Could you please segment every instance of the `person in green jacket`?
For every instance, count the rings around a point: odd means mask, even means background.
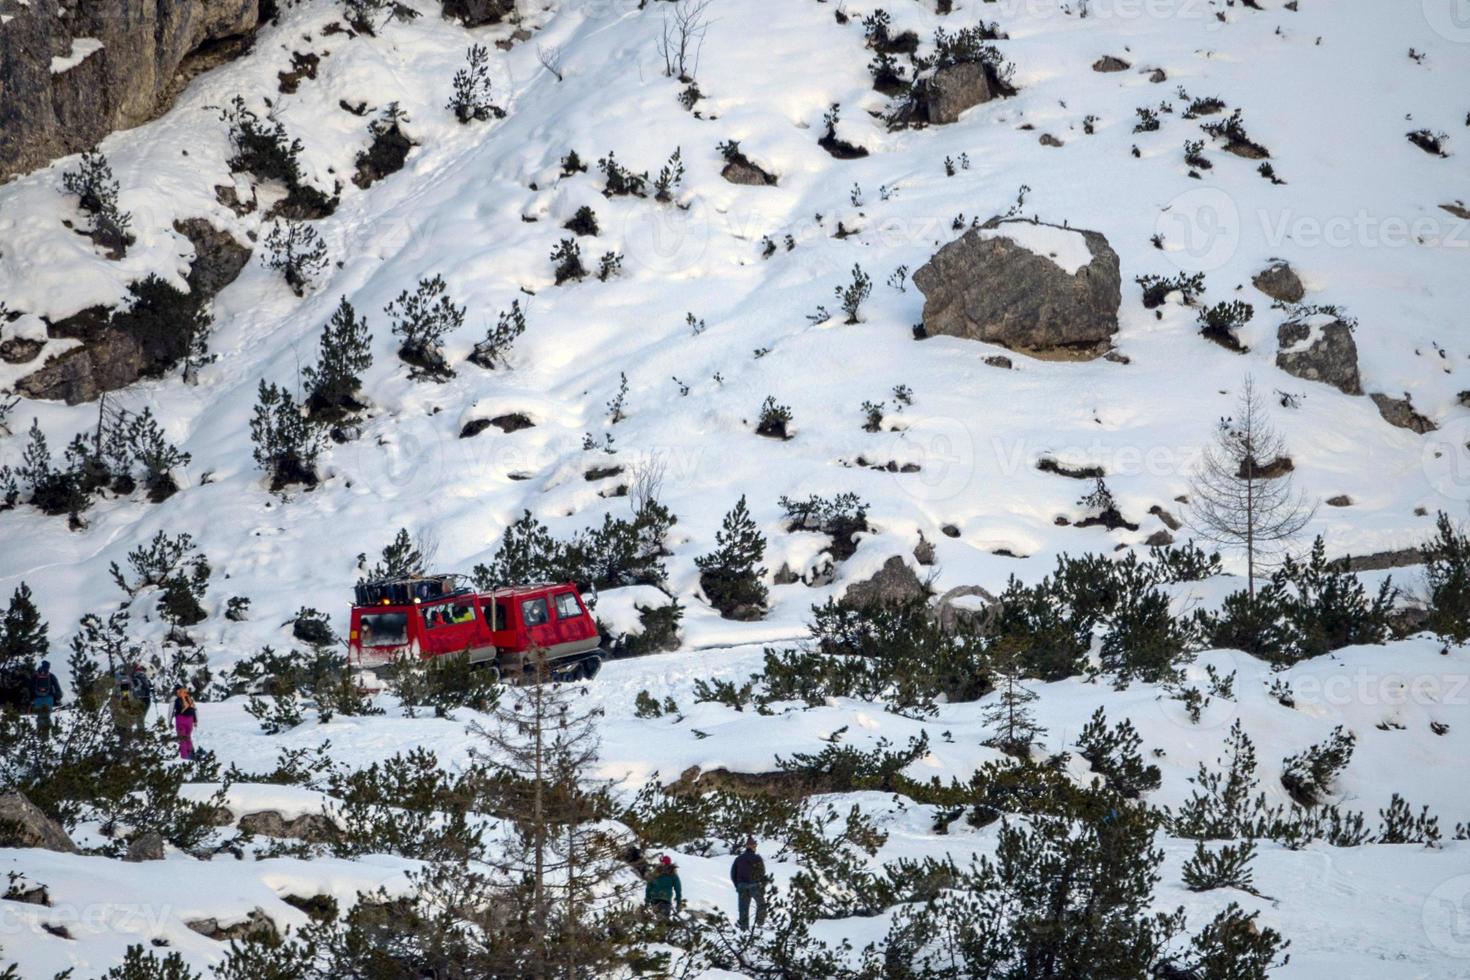
[[[682,887],[676,867],[668,855],[662,855],[659,860],[646,884],[645,893],[645,904],[652,907],[655,913],[666,920],[682,903]]]
[[[121,742],[125,744],[143,731],[149,706],[147,702],[138,697],[130,681],[125,679],[119,683],[110,703],[110,707],[115,730]]]

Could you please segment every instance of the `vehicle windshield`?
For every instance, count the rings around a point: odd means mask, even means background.
[[[380,647],[404,645],[408,643],[408,624],[407,615],[402,612],[385,612],[363,615],[360,620],[360,644],[366,647]]]

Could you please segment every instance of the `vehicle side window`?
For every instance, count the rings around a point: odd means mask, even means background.
[[[495,622],[492,627],[497,630],[505,630],[510,628],[511,624],[511,607],[508,602],[502,601],[496,601],[494,605],[495,607]]]
[[[557,615],[559,619],[571,619],[580,618],[581,610],[574,594],[570,593],[560,593],[555,596]]]
[[[549,618],[548,602],[544,598],[522,600],[521,607],[522,617],[526,627],[535,626],[547,623]]]
[[[468,623],[473,621],[475,613],[473,602],[468,599],[453,603],[423,607],[423,614],[425,625],[430,630],[442,627]]]

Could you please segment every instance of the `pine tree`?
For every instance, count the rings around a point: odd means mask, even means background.
[[[327,247],[314,227],[306,222],[286,219],[273,222],[264,242],[262,261],[270,268],[281,273],[287,283],[298,297],[302,297],[328,265]]]
[[[454,372],[443,358],[442,345],[446,337],[464,324],[465,307],[455,305],[447,290],[447,285],[440,274],[420,281],[414,294],[404,291],[383,310],[392,322],[392,333],[402,340],[398,356],[412,367],[411,377],[442,381],[454,376]]]
[[[360,374],[371,366],[371,338],[366,319],[360,317],[344,295],[323,332],[318,363],[303,370],[303,378],[307,390],[306,405],[313,417],[329,420],[340,418],[363,407],[356,397],[362,384]]]
[[[150,500],[156,503],[167,499],[179,490],[172,471],[189,463],[193,457],[168,441],[149,408],[145,407],[141,413],[132,416],[122,411],[114,428],[121,444],[109,453],[115,457],[125,453],[128,458],[142,466]],[[121,470],[118,459],[114,459],[111,465]]]
[[[1149,911],[1162,854],[1153,844],[1159,818],[1149,809],[1128,804],[1106,793],[1078,799],[1066,816],[1034,814],[1028,822],[1004,822],[994,860],[982,859],[933,902],[915,906],[895,920],[895,929],[913,954],[910,977],[986,977],[995,980],[1032,980],[1041,976],[1062,980],[1090,980],[1101,977],[1142,977],[1182,925],[1182,917]]]
[[[997,691],[995,701],[985,707],[982,713],[982,722],[993,731],[987,743],[1009,754],[1024,758],[1029,757],[1032,744],[1047,730],[1035,721],[1030,705],[1040,696],[1020,684],[1022,675],[1018,648],[1009,642],[995,644],[991,652],[991,668],[994,674]]]
[[[322,448],[321,430],[307,418],[290,392],[262,379],[259,386],[257,404],[250,426],[254,460],[271,476],[271,490],[278,490],[293,484],[315,485],[318,481],[315,471],[315,462]]]
[[[1103,776],[1112,790],[1129,799],[1138,799],[1144,791],[1156,789],[1161,785],[1161,772],[1157,766],[1145,764],[1141,755],[1142,739],[1127,717],[1109,731],[1104,710],[1098,707],[1082,730],[1077,740],[1079,755],[1089,762],[1094,772]]]
[[[567,563],[565,546],[554,538],[547,527],[527,510],[522,517],[506,527],[494,559],[487,565],[481,564],[474,566],[473,577],[478,588],[489,589],[509,584],[566,580]]]
[[[127,947],[122,964],[112,968],[103,976],[103,980],[200,980],[200,974],[190,969],[178,951],[170,951],[161,959],[152,951],[138,943]],[[270,974],[254,973],[250,975],[258,980],[266,980]]]
[[[1287,964],[1289,956],[1283,954],[1290,944],[1274,929],[1255,925],[1260,912],[1246,913],[1233,902],[1192,939],[1191,950],[1192,968],[1186,973],[1173,975],[1186,975],[1197,980],[1267,980],[1271,970]]]
[[[406,528],[400,528],[393,541],[383,548],[380,562],[367,573],[366,580],[371,581],[408,577],[425,574],[428,559],[424,552],[430,550],[411,537]]]
[[[0,670],[13,662],[28,662],[44,658],[49,651],[48,624],[43,621],[33,599],[32,590],[22,581],[12,595],[8,608],[0,622]]]
[[[1429,615],[1426,625],[1446,644],[1463,645],[1470,642],[1470,536],[1454,525],[1447,514],[1440,512],[1437,516],[1437,537],[1423,548]]]
[[[488,329],[485,339],[477,343],[469,359],[473,363],[488,369],[493,369],[499,366],[508,366],[507,358],[512,346],[526,328],[526,319],[518,299],[513,301],[510,310],[499,313],[496,325]]]
[[[700,583],[706,597],[725,618],[746,620],[759,619],[765,614],[768,597],[767,587],[761,581],[766,571],[759,564],[764,557],[766,542],[748,511],[745,495],[725,517],[721,529],[716,536],[716,550],[695,560],[700,572]]]
[[[1255,843],[1249,840],[1238,845],[1226,844],[1215,850],[1208,849],[1203,841],[1197,841],[1194,855],[1186,861],[1182,871],[1182,880],[1189,889],[1197,892],[1223,888],[1235,888],[1254,895],[1253,875],[1249,865],[1255,854]]]
[[[77,195],[79,208],[92,217],[91,237],[95,243],[108,251],[110,258],[121,259],[135,239],[129,232],[132,218],[130,214],[119,209],[117,200],[119,187],[105,155],[99,152],[83,152],[77,170],[63,173],[63,185],[68,192]]]
[[[1294,488],[1290,473],[1274,473],[1266,469],[1285,455],[1285,443],[1270,424],[1265,407],[1249,375],[1245,380],[1238,403],[1237,417],[1224,419],[1218,424],[1215,443],[1206,449],[1200,469],[1193,478],[1191,519],[1198,533],[1210,542],[1244,552],[1247,564],[1247,595],[1254,600],[1258,561],[1266,552],[1292,539],[1310,521],[1314,511]]]
[[[1227,840],[1254,835],[1255,818],[1264,808],[1264,798],[1252,796],[1257,786],[1256,772],[1257,764],[1254,746],[1237,719],[1232,725],[1227,735],[1224,755],[1218,761],[1221,769],[1210,772],[1202,762],[1193,781],[1195,788],[1190,797],[1177,811],[1170,812],[1171,832],[1177,836],[1199,840]]]

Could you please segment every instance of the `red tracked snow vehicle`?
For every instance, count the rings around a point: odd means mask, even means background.
[[[349,637],[349,661],[360,670],[382,667],[408,655],[424,659],[457,654],[511,679],[534,670],[535,656],[543,654],[557,680],[589,679],[596,675],[604,656],[596,624],[573,584],[520,585],[479,592],[462,585],[458,576],[437,575],[378,580],[357,584]]]

